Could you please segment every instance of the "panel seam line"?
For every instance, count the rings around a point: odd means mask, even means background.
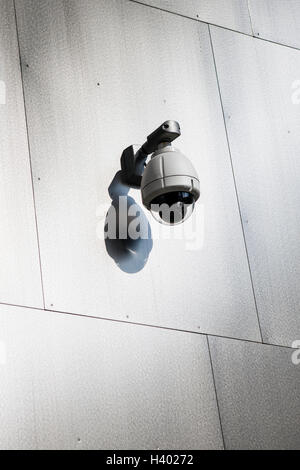
[[[226,447],[224,433],[222,423],[220,408],[218,397],[215,375],[212,358],[209,340],[208,336],[206,335],[209,357],[211,369],[213,384],[215,394],[216,402],[218,413],[220,425],[220,429],[223,443],[223,447],[226,452]]]
[[[66,311],[36,307],[25,305],[6,303],[8,302],[0,302],[0,305],[17,308],[23,308],[28,310],[32,310],[41,311],[48,313],[52,313],[77,317],[82,318],[118,323],[144,327],[164,330],[171,331],[175,331],[183,333],[194,334],[196,335],[213,337],[221,339],[226,339],[234,341],[240,341],[248,343],[253,344],[272,347],[283,348],[293,350],[297,349],[295,347],[286,345],[264,342],[259,341],[245,338],[216,334],[208,331],[197,331],[166,326],[160,325],[149,324],[145,323],[106,317],[92,315]]]
[[[261,37],[255,36],[253,31],[253,27],[251,26],[252,34],[246,33],[242,31],[237,30],[218,24],[208,22],[201,19],[195,18],[176,12],[161,8],[156,6],[143,3],[137,0],[126,0],[131,2],[142,6],[161,11],[162,12],[166,12],[173,15],[188,19],[195,22],[204,24],[208,26],[212,26],[218,28],[238,34],[245,36],[254,40],[260,41],[291,49],[296,51],[300,51],[300,48],[292,45],[282,43],[269,39]],[[250,15],[251,21],[252,26],[252,19]]]
[[[249,0],[247,0],[247,7],[249,16],[250,24],[252,32],[252,36],[254,37],[254,31],[252,19],[251,13]]]
[[[31,150],[29,134],[29,130],[27,112],[26,102],[25,95],[24,78],[23,74],[20,43],[17,15],[15,0],[13,0],[13,5],[14,9],[16,32],[17,44],[19,56],[19,63],[21,79],[23,100],[24,111],[25,123],[27,139],[28,150],[31,179],[32,194],[34,211],[35,223],[37,244],[40,275],[41,288],[42,292],[42,297],[44,309],[46,308],[45,300],[45,296],[42,271],[41,252],[39,234],[36,205],[34,184],[33,179],[33,172],[31,154]]]
[[[245,250],[249,272],[252,290],[255,306],[258,324],[261,340],[263,344],[263,338],[258,309],[257,301],[256,296],[253,279],[248,250],[247,244],[243,222],[239,197],[232,156],[229,137],[226,121],[225,115],[225,111],[222,96],[220,83],[218,73],[215,55],[211,33],[210,27],[208,24],[209,35],[212,54],[215,71],[220,103],[222,111],[224,125],[228,149],[231,168],[233,179],[236,197],[238,208]]]

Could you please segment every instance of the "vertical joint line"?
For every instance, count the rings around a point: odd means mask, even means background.
[[[247,6],[249,17],[250,23],[252,34],[253,38],[254,36],[254,32],[252,19],[250,7],[249,0],[247,0]]]
[[[24,84],[24,80],[22,66],[21,53],[20,42],[17,17],[16,6],[15,0],[13,0],[13,4],[15,20],[16,31],[17,45],[19,56],[19,62],[21,81],[22,87],[23,101],[25,121],[29,159],[30,172],[31,176],[32,194],[33,200],[34,214],[35,220],[36,234],[38,253],[41,286],[42,292],[43,305],[44,309],[46,308],[45,303],[45,299],[42,270],[41,255],[38,226],[37,215],[37,211],[36,206],[34,185],[33,178],[33,173],[30,144],[28,123],[26,103],[25,94]]]
[[[206,335],[207,344],[208,348],[209,358],[211,367],[212,377],[215,394],[217,407],[220,425],[220,427],[223,443],[224,450],[226,450],[226,446],[225,442],[224,433],[223,429],[221,416],[219,403],[217,391],[215,376],[213,365],[212,357],[210,347],[209,341],[209,337]]]
[[[225,113],[221,91],[220,83],[218,74],[216,60],[215,55],[211,33],[210,25],[208,25],[210,42],[212,54],[216,76],[217,85],[222,112],[224,125],[229,155],[232,174],[233,178],[234,186],[238,208],[244,243],[245,250],[249,272],[251,285],[255,306],[258,324],[261,341],[263,344],[263,338],[258,309],[257,301],[254,286],[253,278],[250,264],[250,260],[248,250],[245,233],[242,217],[241,211],[241,207],[238,192],[236,179],[235,175],[233,162],[231,150],[229,136],[226,122]]]

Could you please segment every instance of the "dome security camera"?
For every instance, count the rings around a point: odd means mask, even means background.
[[[195,203],[200,198],[200,185],[198,175],[191,162],[178,150],[172,146],[172,142],[181,135],[180,126],[176,121],[167,121],[147,137],[146,143],[135,153],[132,145],[123,152],[121,159],[121,165],[124,183],[131,187],[141,189],[143,204],[159,222],[170,225],[175,225],[183,222],[192,214]],[[152,154],[150,161],[146,165],[146,159]]]

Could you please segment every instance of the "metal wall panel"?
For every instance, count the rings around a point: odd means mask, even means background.
[[[299,185],[300,171],[299,149],[300,145],[300,128],[299,81],[300,56],[298,51],[236,34],[217,28],[213,28],[213,41],[233,160],[241,206],[244,226],[264,340],[268,342],[290,346],[300,336],[300,318],[299,314],[300,294],[299,286],[300,264],[299,238],[300,234],[300,219],[299,215],[300,195]]]
[[[18,304],[39,307],[43,306],[36,231],[29,157],[21,79],[13,0],[1,0],[0,5],[0,127],[1,131],[0,144],[0,216],[1,220],[0,239],[0,302]]]
[[[253,30],[255,36],[294,47],[300,48],[300,28],[299,24],[300,10],[300,0],[249,0],[249,8],[252,20]]]
[[[180,14],[194,19],[221,26],[252,35],[252,32],[247,0],[164,0],[137,0],[141,3],[159,8],[168,11]]]
[[[1,409],[0,449],[196,449],[201,448],[222,449],[222,439],[206,337],[198,335],[73,316],[18,308],[0,306],[0,388]]]
[[[300,416],[300,367],[293,364],[291,355],[296,353],[291,349],[218,338],[209,338],[212,359],[223,432],[226,449],[287,449],[300,449],[300,432],[299,428]]]
[[[207,26],[187,19],[128,1],[95,1],[28,0],[16,2],[17,6],[36,194],[47,308],[183,329],[255,339],[260,338],[223,123]],[[143,244],[135,247],[137,255],[110,257],[102,240],[104,221],[97,217],[105,204],[109,207],[108,187],[117,170],[122,150],[132,143],[143,143],[147,134],[169,117],[180,121],[184,133],[178,145],[192,160],[199,173],[202,187],[202,198],[193,219],[170,231],[175,238],[196,223],[196,240],[178,239],[155,239],[159,228],[166,237],[168,228],[164,229],[148,213],[153,235],[153,248],[144,267],[147,250]],[[139,191],[131,191],[132,196],[140,203]]]

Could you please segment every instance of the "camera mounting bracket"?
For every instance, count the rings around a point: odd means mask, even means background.
[[[148,156],[157,150],[159,145],[163,143],[170,143],[179,137],[181,134],[180,126],[178,122],[170,120],[164,123],[152,133],[148,136],[146,141],[136,153],[133,146],[130,146],[123,151],[121,158],[122,179],[124,183],[133,188],[140,188],[145,165]]]

